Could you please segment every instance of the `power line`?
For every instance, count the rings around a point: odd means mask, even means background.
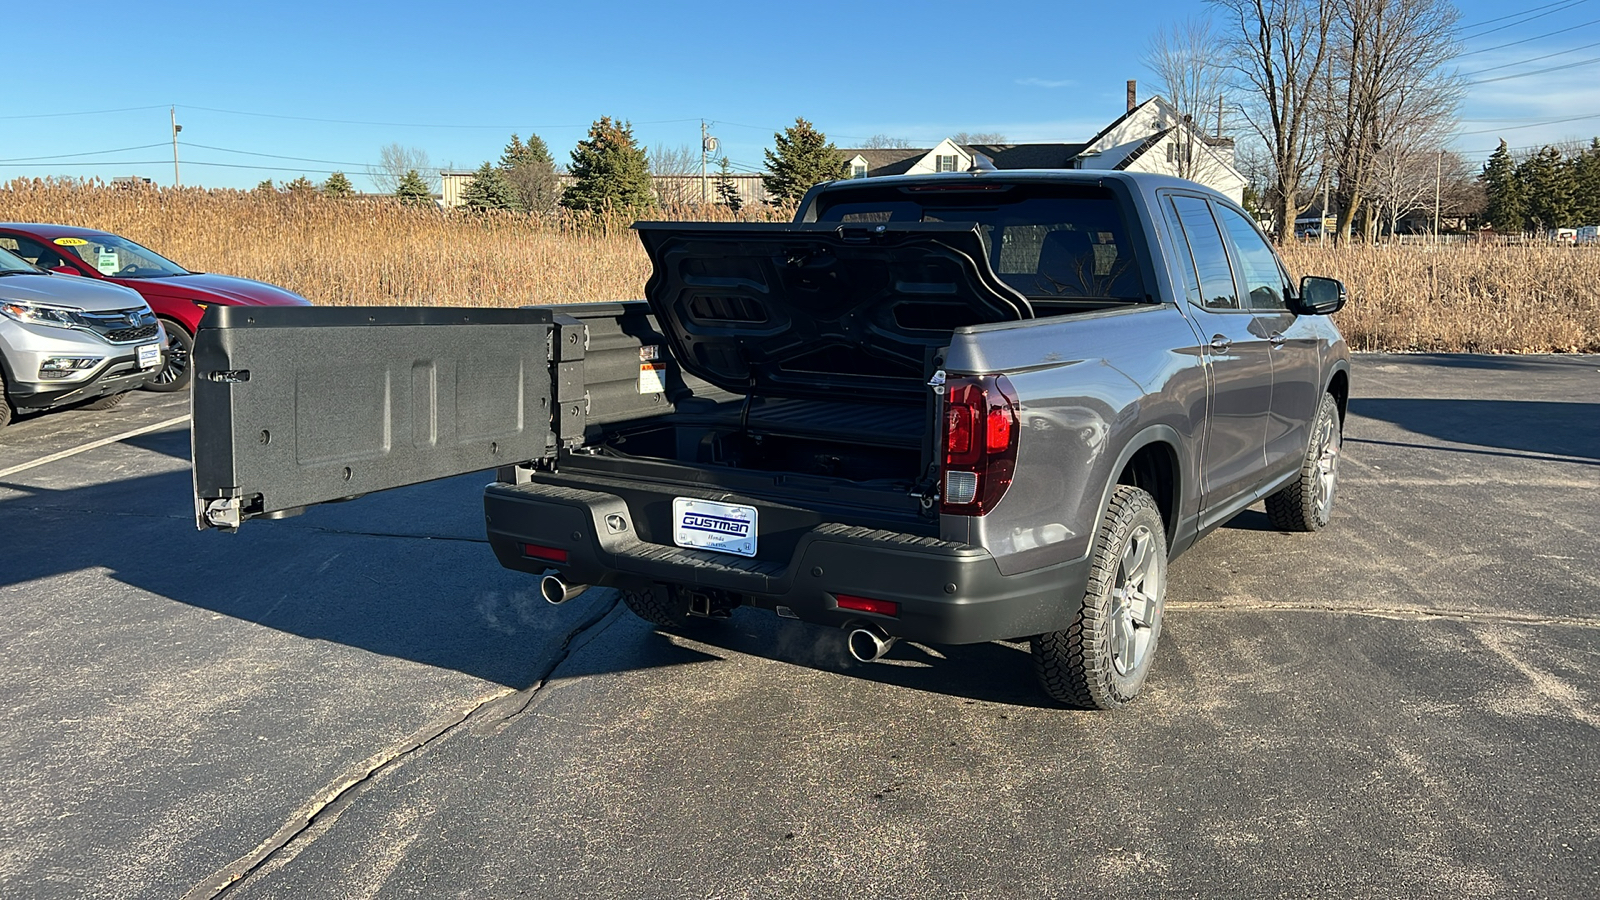
[[[1492,28],[1470,35],[1464,36],[1461,40],[1468,40],[1510,28],[1559,12],[1587,3],[1590,0],[1573,0],[1564,5],[1542,12],[1529,15],[1521,20]]]
[[[0,116],[0,119],[7,120],[30,119],[96,115],[155,109],[160,109],[162,105],[134,107],[114,109],[36,114],[12,115]]]
[[[1600,18],[1540,35],[1481,49],[1464,52],[1456,55],[1456,58],[1488,52],[1543,39],[1600,23]]]
[[[1600,45],[1600,41],[1536,57],[1465,73],[1461,73],[1463,77],[1469,77],[1493,71],[1527,64],[1595,47]]]
[[[255,156],[274,159],[354,167],[376,167],[377,163],[341,161],[291,156],[233,149],[193,143],[186,141],[180,141],[181,146],[227,153]]]
[[[1467,30],[1502,21],[1553,7],[1568,2],[1568,0],[1557,0],[1557,2],[1549,3],[1545,5],[1490,19],[1461,26],[1462,30]]]
[[[225,114],[276,119],[348,125],[410,128],[483,129],[544,129],[589,128],[592,122],[579,125],[565,124],[455,124],[386,122],[336,119],[234,110],[186,105],[185,109]],[[699,122],[699,118],[640,121],[629,124],[645,125]]]
[[[117,153],[150,148],[161,146],[165,146],[165,142],[156,142],[158,143],[130,147],[44,156],[27,157],[6,159],[0,159],[0,163],[16,163],[40,160],[52,160]],[[115,161],[102,161],[106,162],[117,162]]]
[[[1510,131],[1596,119],[1600,119],[1600,113],[1596,113],[1529,123],[1527,124],[1504,127],[1463,132],[1457,132],[1456,136],[1469,136],[1473,135],[1498,133]]]
[[[1509,80],[1571,69],[1600,62],[1600,57],[1595,57],[1586,60],[1582,60],[1565,65],[1546,68],[1538,70],[1476,81],[1466,82],[1465,86],[1472,86]]]

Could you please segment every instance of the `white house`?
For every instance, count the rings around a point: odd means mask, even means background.
[[[997,169],[1102,169],[1157,173],[1193,179],[1241,203],[1245,181],[1234,166],[1234,146],[1231,139],[1207,137],[1163,98],[1153,97],[1139,105],[1130,102],[1129,110],[1086,143],[958,144],[947,138],[932,148],[902,149],[842,149],[847,161],[851,178],[967,171],[981,154]]]

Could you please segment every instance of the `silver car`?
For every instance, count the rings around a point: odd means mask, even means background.
[[[9,252],[0,249],[0,426],[7,424],[16,412],[45,410],[86,401],[89,408],[102,409],[114,406],[125,392],[144,386],[162,367],[166,337],[149,305],[133,290],[90,280],[49,274]]]

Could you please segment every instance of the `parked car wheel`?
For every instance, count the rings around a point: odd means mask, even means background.
[[[1266,498],[1265,509],[1274,527],[1286,532],[1314,532],[1326,527],[1330,520],[1337,486],[1338,462],[1342,445],[1342,436],[1337,406],[1331,394],[1323,394],[1315,417],[1298,478],[1282,489]]]
[[[183,326],[171,319],[162,318],[161,322],[167,336],[166,363],[162,370],[145,386],[145,390],[160,392],[176,392],[189,386],[191,378],[191,363],[193,339]]]
[[[649,590],[644,592],[622,591],[622,600],[637,616],[654,625],[664,627],[674,627],[686,621],[689,615],[690,599],[686,592],[659,583],[651,586]]]
[[[1163,520],[1154,499],[1142,489],[1119,484],[1101,523],[1085,595],[1079,599],[1073,622],[1066,630],[1036,635],[1031,640],[1032,655],[1040,684],[1053,699],[1071,706],[1090,709],[1113,709],[1134,700],[1143,688],[1160,635],[1164,605],[1168,551]]]
[[[3,373],[0,373],[0,428],[4,427],[10,423],[13,417],[13,411],[7,395]]]
[[[126,392],[107,394],[86,403],[80,408],[91,410],[108,410],[121,404],[126,396]]]

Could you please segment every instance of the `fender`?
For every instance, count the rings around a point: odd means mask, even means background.
[[[1166,536],[1169,544],[1169,556],[1175,557],[1180,538],[1186,541],[1185,546],[1193,543],[1193,522],[1183,522],[1182,510],[1189,477],[1182,454],[1176,450],[1184,444],[1177,431],[1169,425],[1159,423],[1148,426],[1133,435],[1118,452],[1103,490],[1095,522],[1095,536],[1088,549],[1091,557],[1099,538],[1099,524],[1104,518],[1119,477],[1136,454],[1143,448],[1156,443],[1163,443],[1172,448],[1173,474],[1173,495]]]

